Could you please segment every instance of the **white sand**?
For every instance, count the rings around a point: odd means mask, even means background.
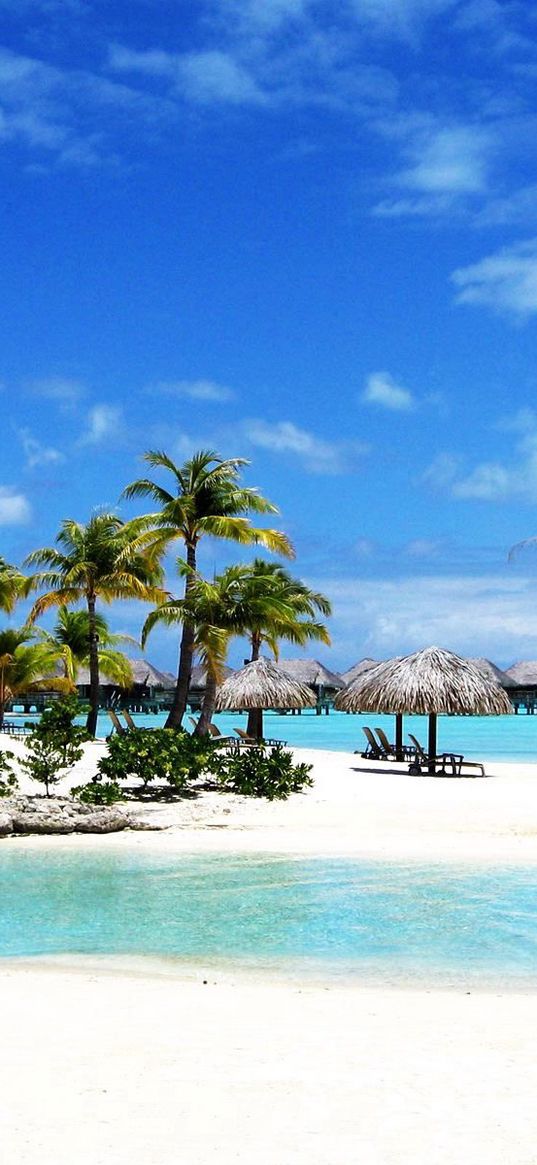
[[[537,993],[377,989],[353,986],[309,986],[231,978],[202,970],[168,978],[149,965],[141,972],[110,964],[62,962],[25,965],[5,963],[0,971],[0,1161],[23,1165],[307,1165],[537,1165],[537,1133],[535,1116]],[[279,805],[205,793],[197,801],[142,810],[170,828],[163,833],[119,834],[104,838],[39,838],[2,841],[6,846],[155,846],[180,853],[203,849],[299,853],[346,853],[369,857],[527,863],[537,861],[537,766],[489,765],[490,779],[410,778],[402,766],[372,765],[343,753],[300,752],[300,758],[315,761],[315,789]],[[91,773],[101,745],[89,745],[75,781]]]

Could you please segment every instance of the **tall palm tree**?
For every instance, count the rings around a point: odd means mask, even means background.
[[[156,624],[161,622],[168,625],[188,620],[193,627],[194,647],[206,669],[206,685],[201,714],[196,730],[199,734],[206,732],[214,711],[216,688],[221,679],[229,641],[232,636],[246,636],[250,639],[252,659],[258,659],[261,644],[265,641],[277,658],[278,640],[282,638],[301,646],[313,639],[329,644],[330,638],[325,625],[312,617],[317,611],[327,616],[332,612],[330,602],[324,595],[312,591],[301,581],[292,577],[281,564],[256,559],[251,565],[229,567],[210,583],[196,575],[191,578],[189,591],[183,599],[169,598],[147,617],[142,633],[142,644]],[[254,733],[255,710],[247,726]],[[183,572],[190,573],[184,564]]]
[[[56,539],[57,547],[46,547],[33,552],[26,561],[30,566],[48,566],[48,570],[36,573],[31,580],[34,588],[49,588],[36,601],[30,614],[32,621],[52,606],[62,606],[85,601],[88,615],[88,655],[90,675],[90,708],[87,721],[87,731],[94,736],[96,731],[99,701],[99,660],[96,600],[108,603],[118,599],[134,599],[160,602],[166,597],[161,587],[162,571],[158,561],[160,550],[151,534],[141,528],[138,521],[124,522],[113,513],[94,514],[86,525],[66,518]]]
[[[151,497],[160,507],[159,511],[148,515],[143,520],[147,528],[158,534],[163,547],[178,538],[185,543],[187,570],[184,597],[188,595],[197,566],[197,549],[200,539],[205,535],[233,541],[243,545],[261,544],[269,550],[293,558],[293,548],[287,536],[280,531],[253,526],[249,515],[277,513],[277,508],[255,489],[240,485],[240,471],[249,463],[242,458],[224,459],[212,450],[201,450],[179,467],[164,452],[148,451],[144,458],[153,468],[165,470],[171,478],[170,490],[147,478],[139,479],[123,490],[126,498]],[[172,706],[167,721],[167,727],[180,727],[186,707],[194,644],[194,627],[188,616],[183,623],[177,680]]]
[[[18,629],[5,629],[0,632],[0,731],[3,725],[6,703],[12,698],[41,690],[67,692],[72,691],[73,685],[69,679],[57,676],[56,671],[60,653],[49,644],[33,642],[34,633],[30,627],[25,626]]]
[[[28,592],[29,583],[25,576],[14,567],[7,563],[5,559],[0,556],[0,610],[10,614],[13,610],[18,599],[25,596]]]
[[[65,605],[58,608],[58,617],[51,633],[43,630],[39,632],[43,639],[61,652],[65,676],[75,682],[80,667],[89,664],[89,618],[87,610],[69,610]],[[111,633],[106,619],[101,613],[95,613],[95,628],[98,639],[99,672],[121,687],[128,688],[133,684],[133,674],[131,662],[123,652],[115,649],[121,644],[128,644],[139,647],[139,643],[130,636]]]

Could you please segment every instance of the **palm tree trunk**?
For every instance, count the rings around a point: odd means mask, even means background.
[[[200,718],[199,716],[194,735],[198,736],[205,735],[208,731],[208,727],[211,722],[214,711],[217,685],[216,676],[207,669],[205,693],[202,704]]]
[[[96,596],[93,594],[88,596],[87,601],[88,610],[89,642],[90,701],[90,708],[87,719],[86,727],[89,734],[94,737],[96,734],[99,705],[99,673],[98,636],[96,630],[95,608]]]
[[[172,705],[165,724],[166,728],[181,728],[183,719],[186,709],[191,674],[195,635],[194,626],[185,619],[181,641],[178,672]],[[196,550],[194,545],[187,544],[187,563],[191,571],[196,571]],[[190,573],[186,576],[185,589],[185,598],[192,584],[192,577]]]
[[[6,698],[4,679],[4,665],[0,669],[0,732],[4,725],[4,721]]]
[[[247,729],[248,735],[258,740],[262,739],[263,735],[263,716],[262,709],[253,709],[248,712]],[[252,649],[250,663],[259,660],[261,644],[261,637],[254,633],[251,638],[251,643]]]

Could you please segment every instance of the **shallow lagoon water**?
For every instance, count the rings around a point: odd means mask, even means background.
[[[367,863],[336,859],[279,858],[262,856],[195,855],[172,858],[168,855],[142,855],[129,851],[101,854],[52,850],[23,852],[5,847],[0,854],[0,956],[14,958],[59,955],[151,956],[209,971],[214,966],[292,976],[411,984],[537,986],[537,869],[512,868],[498,870],[468,866]]]

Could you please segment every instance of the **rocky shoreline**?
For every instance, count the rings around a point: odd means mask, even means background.
[[[85,805],[71,798],[65,797],[16,796],[0,801],[0,838],[16,835],[45,834],[53,835],[78,833],[87,834],[105,834],[128,830],[150,830],[160,828],[139,821],[130,813],[116,806],[105,807]]]

